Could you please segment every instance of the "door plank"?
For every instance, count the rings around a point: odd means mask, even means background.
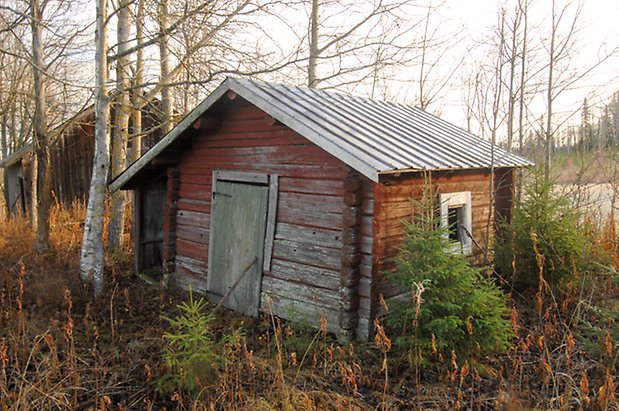
[[[242,274],[246,267],[256,258],[256,261],[224,302],[224,306],[248,315],[257,315],[259,307],[265,239],[268,196],[268,186],[225,181],[217,181],[217,194],[214,198],[213,214],[211,220],[211,231],[209,269],[207,280],[209,293],[220,298],[228,293]]]

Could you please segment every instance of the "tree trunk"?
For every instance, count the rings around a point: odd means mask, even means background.
[[[137,13],[135,21],[136,27],[136,42],[138,48],[136,54],[134,88],[132,96],[133,114],[132,113],[133,127],[131,132],[132,136],[132,141],[130,153],[130,162],[137,160],[141,155],[142,119],[142,102],[144,98],[143,94],[143,90],[141,86],[144,82],[144,48],[142,47],[144,43],[144,33],[143,29],[144,21],[144,0],[138,0],[137,5]]]
[[[526,77],[526,61],[528,49],[527,47],[528,25],[528,0],[523,0],[524,7],[521,9],[524,27],[523,28],[523,34],[521,58],[520,88],[519,109],[519,118],[518,123],[519,129],[518,133],[519,143],[519,153],[523,155],[524,143],[524,118],[525,104],[524,100]],[[519,187],[518,195],[518,199],[520,199],[520,189]]]
[[[547,106],[545,136],[545,146],[544,177],[546,181],[549,181],[550,175],[552,148],[552,120],[553,110],[552,106],[553,102],[553,81],[555,57],[555,41],[557,28],[555,21],[556,17],[555,10],[555,1],[553,0],[552,3],[552,23],[549,56],[548,74],[547,95]]]
[[[115,109],[115,119],[113,132],[111,166],[112,170],[112,176],[118,176],[127,166],[127,150],[129,135],[129,122],[131,111],[129,71],[130,67],[130,60],[128,54],[118,59],[116,63],[117,90],[120,94],[117,100],[117,105]],[[127,196],[124,190],[119,190],[111,194],[110,220],[108,227],[108,249],[113,252],[122,248],[122,242]],[[129,0],[121,0],[119,5],[118,20],[118,50],[121,55],[129,48],[131,16]]]
[[[42,11],[38,0],[32,0],[30,5],[31,9],[32,44],[33,48],[32,53],[34,88],[34,93],[36,100],[34,130],[34,139],[36,166],[33,173],[36,177],[36,202],[32,205],[36,208],[32,215],[36,214],[36,249],[40,253],[49,247],[49,211],[51,203],[51,170],[49,162],[49,150],[47,130],[47,120],[46,89],[43,76],[44,63],[42,37]]]
[[[81,255],[80,270],[82,279],[93,284],[95,296],[101,295],[104,285],[104,261],[103,232],[105,208],[105,192],[106,182],[109,166],[109,111],[110,105],[107,87],[108,70],[107,57],[107,7],[106,0],[97,0],[95,68],[96,72],[95,95],[95,149],[93,161],[93,167],[89,194]]]
[[[318,44],[319,40],[319,30],[320,8],[319,0],[312,0],[312,5],[310,21],[310,35],[309,39],[310,43],[310,51],[308,63],[308,86],[315,89],[318,85],[319,81],[317,77],[317,69],[319,54],[319,48]]]
[[[3,119],[1,126],[1,133],[0,137],[1,139],[0,143],[2,156],[3,161],[8,155],[8,136],[6,123],[6,119]],[[2,173],[3,175],[3,193],[5,213],[6,216],[9,216],[10,212],[10,207],[8,193],[8,175],[5,168]],[[6,117],[6,115],[3,116]]]
[[[162,35],[159,43],[160,55],[160,70],[161,94],[163,117],[163,132],[167,133],[172,129],[173,111],[174,102],[173,101],[172,88],[168,85],[165,84],[170,76],[171,72],[169,46],[168,47],[169,37],[167,33],[169,26],[169,19],[168,0],[161,0],[159,4],[159,17],[160,31],[167,34]]]

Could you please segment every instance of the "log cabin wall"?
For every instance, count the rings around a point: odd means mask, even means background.
[[[183,153],[178,165],[179,175],[179,190],[177,203],[175,268],[177,281],[186,286],[190,285],[195,289],[205,291],[207,275],[213,170],[222,170],[279,175],[279,191],[275,235],[273,246],[271,271],[263,273],[261,309],[286,318],[317,323],[322,316],[331,332],[339,332],[342,246],[344,215],[344,181],[349,169],[346,165],[287,127],[275,121],[264,112],[237,97],[228,109],[221,114],[221,126],[215,132],[204,132],[192,140],[192,148]]]
[[[94,116],[89,116],[81,122],[70,126],[56,138],[50,146],[52,178],[52,190],[57,201],[64,204],[70,204],[73,200],[86,198],[89,188],[92,169],[92,161],[94,149],[94,143],[92,137],[94,133]]]
[[[410,220],[413,213],[413,199],[420,200],[427,182],[434,198],[443,193],[451,193],[467,191],[471,193],[472,227],[472,236],[479,245],[473,243],[472,252],[474,259],[481,263],[484,259],[483,251],[485,247],[490,207],[490,172],[487,168],[479,170],[466,170],[435,172],[428,174],[417,173],[398,176],[383,176],[380,183],[375,185],[374,196],[375,205],[374,234],[374,269],[375,278],[373,306],[372,311],[377,310],[378,295],[382,294],[386,298],[399,294],[403,291],[384,278],[384,274],[394,269],[394,259],[402,242],[405,220]],[[494,179],[494,207],[490,227],[490,243],[492,240],[497,216],[510,217],[513,198],[513,168],[496,169]]]
[[[374,306],[372,302],[373,298],[376,294],[374,290],[376,284],[373,280],[373,249],[374,241],[373,237],[374,227],[374,189],[375,183],[364,177],[361,190],[362,196],[362,203],[361,208],[362,212],[360,232],[361,236],[360,245],[361,258],[360,265],[360,277],[358,289],[359,298],[358,311],[358,319],[356,335],[359,339],[368,340],[373,330],[373,320],[375,316]]]
[[[85,200],[88,195],[92,170],[92,161],[94,150],[94,111],[87,109],[59,127],[51,131],[50,155],[52,179],[52,189],[55,199],[61,204],[69,204],[75,200]],[[162,137],[162,131],[160,127],[160,103],[156,101],[146,105],[142,112],[144,134],[141,138],[141,151],[145,152],[157,143]],[[22,159],[22,173],[27,181],[31,179],[31,169],[25,166],[32,161],[32,153],[30,150]],[[26,187],[26,197],[31,197],[31,186]]]

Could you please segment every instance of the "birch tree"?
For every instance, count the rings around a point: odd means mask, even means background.
[[[306,35],[297,34],[300,40],[297,55],[306,57],[298,59],[292,63],[305,69],[308,86],[324,88],[360,85],[366,80],[371,83],[376,73],[376,60],[374,56],[381,55],[381,67],[405,66],[416,58],[414,50],[416,44],[413,33],[424,17],[414,15],[412,3],[406,0],[364,1],[349,2],[322,0],[311,0],[309,18]]]
[[[112,175],[119,175],[127,166],[127,155],[129,135],[129,121],[131,114],[130,79],[130,59],[129,55],[124,55],[116,61],[116,90],[118,94],[114,112],[115,118],[112,136],[112,145],[111,168]],[[127,197],[125,191],[120,190],[111,194],[110,219],[108,226],[108,249],[113,251],[121,249]],[[118,36],[117,46],[120,54],[124,54],[130,45],[131,11],[131,4],[129,0],[120,0],[118,12],[117,36]]]
[[[92,174],[89,193],[81,254],[80,269],[82,280],[93,285],[95,296],[100,295],[104,287],[104,262],[103,231],[105,208],[105,192],[106,182],[109,166],[109,127],[110,105],[107,85],[108,75],[107,46],[108,39],[107,0],[97,0],[96,6],[95,63],[95,145]]]
[[[45,66],[42,34],[43,14],[39,0],[31,0],[30,7],[30,13],[32,33],[32,56],[35,104],[34,139],[35,154],[36,192],[36,246],[38,253],[43,251],[49,247],[49,211],[51,203],[51,174],[47,122],[46,85],[44,79],[43,71]]]
[[[169,7],[168,0],[160,0],[158,4],[158,16],[160,31],[162,34],[159,40],[160,72],[161,99],[163,128],[162,131],[165,135],[173,128],[173,120],[174,106],[173,95],[171,87],[167,83],[171,70],[171,62],[169,44]]]

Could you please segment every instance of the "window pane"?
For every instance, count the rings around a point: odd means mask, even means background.
[[[454,207],[448,209],[448,223],[449,239],[455,241],[460,241],[460,226],[462,223],[462,207]]]

